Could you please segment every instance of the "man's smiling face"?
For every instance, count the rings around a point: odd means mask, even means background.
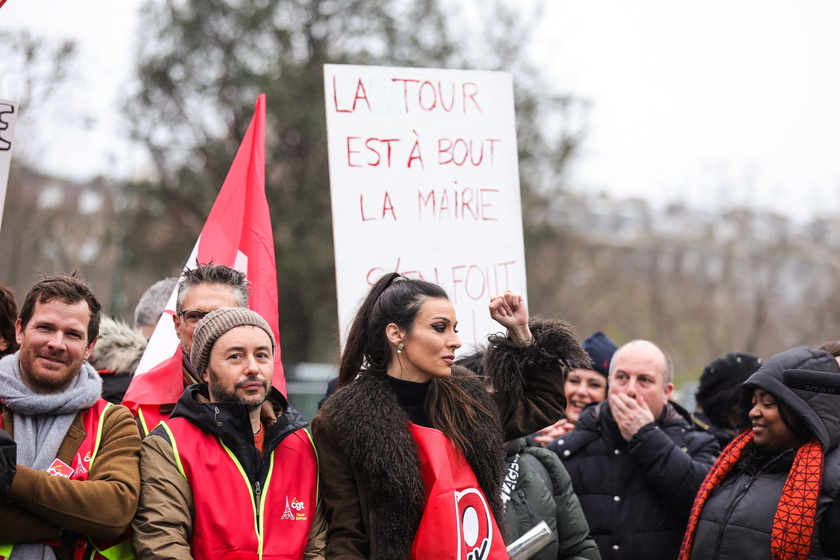
[[[58,393],[64,390],[81,370],[82,363],[88,358],[94,347],[95,340],[88,344],[88,329],[91,313],[87,302],[83,300],[70,304],[66,303],[59,299],[53,299],[46,302],[36,302],[33,313],[26,325],[22,325],[20,319],[16,322],[16,337],[20,347],[20,368],[23,380],[28,387],[37,393]]]

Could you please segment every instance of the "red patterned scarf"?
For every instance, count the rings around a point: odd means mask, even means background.
[[[815,438],[798,449],[783,489],[776,512],[771,533],[771,559],[776,560],[805,560],[810,553],[816,522],[818,501],[821,491],[823,463],[823,450]],[[740,433],[724,450],[706,477],[696,496],[678,560],[689,560],[699,517],[706,501],[711,493],[726,477],[737,464],[746,445],[753,440],[754,434],[750,429]]]

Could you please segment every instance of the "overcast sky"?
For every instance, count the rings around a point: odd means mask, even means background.
[[[792,2],[779,0],[705,0],[701,2],[674,2],[670,0],[549,0],[534,43],[534,54],[557,89],[590,100],[588,136],[574,168],[574,187],[591,191],[643,197],[658,203],[679,200],[702,206],[746,203],[801,215],[836,213],[840,206],[840,4],[833,0]],[[76,81],[50,113],[69,125],[27,135],[27,155],[37,154],[53,171],[79,179],[97,173],[128,175],[142,170],[144,159],[122,142],[118,107],[132,63],[137,0],[8,0],[0,10],[0,29],[30,28],[33,32],[79,39],[81,52]],[[18,84],[14,76],[0,76],[0,97],[14,97]]]

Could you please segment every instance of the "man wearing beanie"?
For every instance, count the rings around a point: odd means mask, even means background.
[[[722,450],[737,434],[738,410],[742,384],[761,367],[762,361],[756,356],[747,353],[733,352],[717,358],[705,367],[701,375],[698,388],[695,393],[697,408],[693,416],[695,423],[716,437]]]
[[[189,386],[177,403],[169,419],[161,423],[142,443],[140,504],[131,528],[138,559],[168,558],[184,559],[265,557],[323,559],[327,527],[318,500],[317,458],[303,418],[272,385],[275,341],[268,323],[254,312],[243,308],[221,308],[207,314],[198,324],[193,335],[190,361],[204,382]]]

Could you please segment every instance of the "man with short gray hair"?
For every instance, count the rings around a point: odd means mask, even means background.
[[[689,413],[669,399],[673,390],[671,360],[661,348],[649,341],[635,340],[619,348],[612,357],[607,400],[582,410],[575,429],[555,440],[549,447],[559,455],[570,475],[592,535],[604,560],[651,558],[666,560],[677,558],[695,495],[720,450],[714,437],[695,426]]]
[[[179,282],[175,313],[173,317],[174,328],[181,344],[173,357],[143,374],[135,376],[125,395],[123,402],[135,414],[142,435],[148,434],[162,419],[168,418],[185,387],[201,381],[201,376],[195,370],[189,359],[194,331],[199,321],[211,311],[224,307],[248,307],[250,285],[243,273],[227,266],[208,263],[186,271]]]
[[[135,308],[134,319],[134,328],[138,330],[144,335],[146,339],[150,338],[161,317],[164,312],[169,299],[178,282],[178,277],[168,277],[156,282],[143,293]]]

